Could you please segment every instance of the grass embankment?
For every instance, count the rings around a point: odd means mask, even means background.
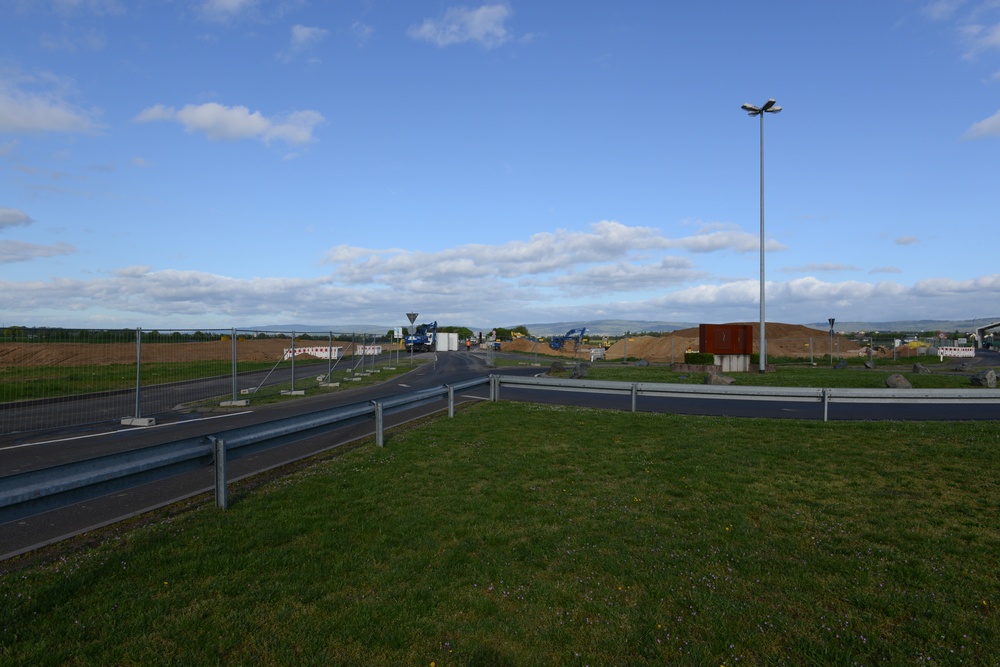
[[[767,386],[845,388],[884,388],[886,380],[891,374],[899,374],[906,378],[914,388],[970,388],[970,373],[963,373],[953,370],[952,366],[942,367],[936,357],[920,359],[932,372],[927,374],[913,372],[914,360],[892,362],[879,362],[875,369],[866,369],[859,362],[844,369],[837,369],[827,366],[798,365],[778,366],[775,371],[761,374],[756,372],[727,373],[737,386]],[[670,365],[640,366],[610,362],[598,362],[591,365],[587,373],[587,379],[611,380],[620,381],[689,384],[703,384],[707,373],[674,371]],[[569,361],[565,372],[554,374],[569,376],[574,365]]]
[[[637,414],[508,403],[486,403],[391,434],[385,449],[364,445],[251,491],[235,488],[231,510],[221,513],[205,503],[129,532],[117,529],[95,548],[65,553],[57,562],[11,569],[0,578],[0,664],[525,665],[990,664],[1000,652],[1000,586],[997,567],[1000,445],[997,423],[830,423]]]
[[[769,386],[847,388],[884,388],[886,379],[891,375],[897,373],[908,379],[914,388],[969,388],[970,382],[968,375],[955,373],[943,373],[920,374],[898,368],[865,370],[859,369],[841,369],[798,367],[788,367],[765,373],[729,373],[737,386]],[[616,380],[635,382],[688,383],[703,384],[706,373],[673,371],[668,367],[653,367],[615,366],[602,364],[591,366],[586,377],[591,379]]]

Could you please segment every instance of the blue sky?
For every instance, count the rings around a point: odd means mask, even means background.
[[[476,3],[362,0],[0,0],[0,313],[5,325],[86,327],[222,328],[284,323],[401,325],[410,310],[445,324],[481,327],[610,318],[680,322],[756,321],[759,317],[760,125],[739,108],[775,98],[784,111],[765,118],[766,319],[791,323],[975,318],[1000,315],[995,240],[1000,231],[1000,5],[994,0],[903,0],[771,3],[551,0]]]

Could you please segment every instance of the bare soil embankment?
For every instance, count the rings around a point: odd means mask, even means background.
[[[699,351],[699,328],[689,328],[658,336],[634,336],[615,342],[606,352],[605,359],[637,358],[659,363],[683,362],[686,350]],[[768,356],[803,358],[818,357],[830,353],[830,338],[828,333],[800,325],[776,323],[767,323],[766,330]],[[538,343],[524,339],[502,343],[500,348],[504,351],[530,352],[568,357],[577,356],[571,344],[559,351],[550,348],[547,342]],[[834,335],[834,355],[845,356],[856,356],[860,348],[857,344],[840,335]],[[759,323],[737,323],[753,325],[753,350],[758,353]],[[599,346],[598,340],[582,346],[582,351]],[[589,352],[581,354],[589,360]]]

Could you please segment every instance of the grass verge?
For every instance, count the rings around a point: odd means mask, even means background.
[[[325,458],[285,478],[248,490],[234,489],[232,508],[223,514],[206,503],[132,531],[111,533],[101,545],[33,566],[8,565],[0,580],[0,664],[239,664],[490,665],[991,664],[1000,649],[1000,587],[997,569],[1000,449],[997,423],[827,423],[621,413],[513,403],[486,403],[391,434],[384,450],[368,445]]]
[[[916,373],[897,366],[887,368],[865,369],[861,368],[837,369],[826,367],[778,367],[774,372],[762,373],[729,373],[737,386],[770,386],[844,388],[885,388],[886,378],[897,373],[905,377],[916,389],[939,388],[956,388],[969,389],[971,385],[969,374],[943,370],[927,374]],[[688,384],[704,384],[706,372],[675,372],[670,366],[639,366],[598,363],[588,368],[587,379]],[[568,364],[563,376],[569,377],[572,366]]]

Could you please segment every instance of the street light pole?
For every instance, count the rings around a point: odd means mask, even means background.
[[[778,113],[783,108],[775,105],[775,99],[770,99],[760,107],[745,103],[740,107],[751,116],[760,116],[760,282],[760,294],[759,371],[763,374],[766,370],[765,298],[765,246],[764,203],[764,113]]]

